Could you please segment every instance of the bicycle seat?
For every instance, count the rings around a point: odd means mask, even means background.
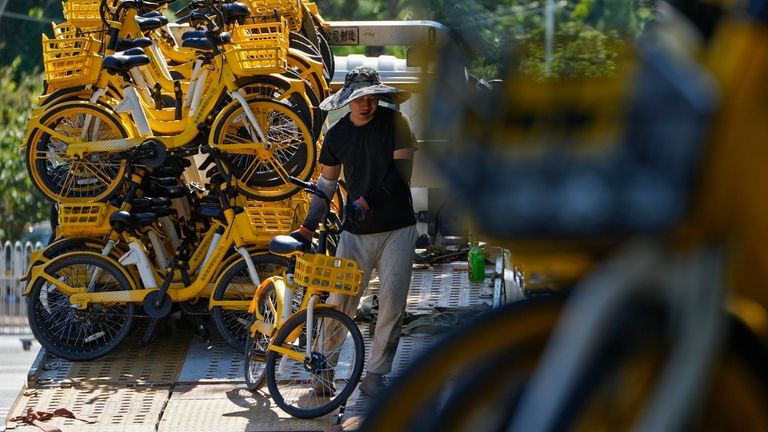
[[[122,38],[117,41],[116,47],[116,51],[123,51],[128,50],[134,48],[144,48],[152,45],[152,40],[147,37],[141,37],[133,39]]]
[[[224,217],[220,202],[217,198],[215,201],[211,200],[206,200],[210,197],[204,197],[200,203],[198,214],[201,217],[209,217],[222,219]]]
[[[237,20],[250,16],[250,10],[248,6],[240,2],[235,2],[228,4],[222,4],[220,8],[224,17],[225,22],[229,24]]]
[[[169,177],[173,178],[177,178],[181,176],[183,172],[183,168],[175,166],[164,165],[160,167],[153,170],[152,175],[155,176],[155,175],[159,178],[165,178]]]
[[[111,74],[121,73],[126,72],[135,67],[142,66],[150,63],[150,59],[147,55],[141,54],[134,55],[122,53],[117,53],[115,54],[104,57],[102,64],[102,68]]]
[[[190,37],[182,40],[182,47],[195,49],[205,51],[214,51],[214,46],[211,42],[211,40],[206,37],[199,38],[195,37]],[[227,32],[221,32],[216,38],[216,44],[219,45],[231,43],[231,34]]]
[[[140,16],[136,16],[136,21],[141,31],[145,32],[157,29],[163,26],[168,23],[167,18],[163,17],[156,17],[144,18]]]
[[[192,48],[197,50],[208,51],[213,51],[214,47],[212,43],[206,38],[190,37],[186,39],[182,39],[182,43],[181,46],[185,48]]]
[[[164,186],[160,184],[156,183],[150,183],[149,191],[148,191],[150,195],[171,198],[179,198],[183,197],[187,195],[187,189],[180,185],[170,186]]]
[[[204,30],[190,30],[183,33],[182,32],[181,39],[184,40],[192,38],[195,39],[205,38],[206,36],[206,31]]]
[[[153,11],[155,10],[151,11],[150,11],[142,13],[139,15],[143,18],[150,18],[165,17],[158,11]]]
[[[154,175],[150,177],[150,180],[155,183],[159,184],[163,186],[175,186],[179,184],[179,180],[177,178],[173,177],[166,177],[154,176]]]
[[[131,206],[131,210],[135,212],[155,211],[157,209],[166,208],[171,205],[171,200],[166,197],[137,197],[132,200]]]
[[[309,243],[302,242],[288,235],[279,235],[272,238],[269,244],[269,251],[274,254],[283,256],[287,256],[299,253],[308,252],[310,245]]]
[[[118,211],[110,214],[110,225],[119,231],[121,228],[142,226],[150,224],[156,221],[159,215],[150,212],[132,213],[125,211]]]

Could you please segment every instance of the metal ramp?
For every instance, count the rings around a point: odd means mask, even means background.
[[[45,423],[65,431],[151,432],[304,431],[324,431],[346,418],[357,415],[364,415],[368,400],[356,390],[348,401],[343,416],[336,412],[320,418],[309,420],[296,419],[278,409],[265,389],[253,394],[244,387],[242,354],[235,352],[214,332],[208,344],[190,330],[175,330],[146,345],[142,344],[140,330],[130,336],[119,349],[101,359],[90,362],[71,362],[50,355],[42,348],[29,373],[26,387],[8,414],[8,419],[21,415],[29,409],[51,412],[58,408],[66,408],[75,413],[78,419],[55,417]],[[464,270],[453,270],[448,264],[429,268],[414,269],[407,310],[412,313],[426,313],[435,306],[466,306],[493,301],[493,287],[483,284],[469,284]],[[432,335],[402,336],[391,376],[396,376],[437,339]],[[39,432],[38,427],[10,421],[5,425],[8,431]],[[360,325],[366,342],[366,351],[370,348],[368,323]],[[378,279],[374,277],[368,291],[377,293]]]

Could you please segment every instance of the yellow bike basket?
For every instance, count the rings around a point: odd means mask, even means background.
[[[97,53],[100,42],[90,37],[74,37],[58,39],[49,39],[44,33],[42,37],[43,59],[46,79],[49,85],[59,88],[91,84],[97,81],[101,67],[101,58]]]
[[[245,210],[251,223],[252,232],[253,238],[248,240],[258,243],[268,243],[274,236],[289,233],[294,227],[294,209],[287,207],[270,207],[262,206],[255,202],[249,202]]]
[[[90,35],[100,39],[101,34],[103,31],[101,26],[84,26],[71,21],[66,21],[59,24],[52,23],[53,33],[56,39],[67,39],[77,37],[85,37]],[[99,42],[91,45],[91,48],[94,53],[98,52],[100,48],[100,41],[96,41]]]
[[[301,1],[293,0],[245,0],[244,2],[248,5],[252,14],[257,17],[264,18],[269,18],[274,17],[276,10],[280,17],[286,19],[290,30],[296,32],[300,31],[302,27],[303,13]]]
[[[105,203],[73,204],[60,203],[59,206],[59,228],[62,234],[66,237],[100,237],[106,235],[112,230],[109,221],[109,216],[115,208],[109,204]]]
[[[99,11],[101,0],[69,0],[62,3],[64,17],[78,26],[100,26],[103,24]]]
[[[357,295],[361,289],[363,272],[359,270],[357,262],[354,260],[316,254],[306,254],[296,259],[295,280],[297,284],[314,290],[349,295]]]
[[[250,76],[260,74],[283,73],[287,70],[288,32],[285,21],[257,24],[235,25],[232,34],[233,47],[225,52],[226,59],[233,72],[237,76]]]

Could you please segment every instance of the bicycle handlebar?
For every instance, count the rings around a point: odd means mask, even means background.
[[[306,191],[313,194],[318,196],[326,201],[329,206],[331,199],[321,190],[313,183],[303,181],[293,176],[289,176],[289,182],[302,188]]]

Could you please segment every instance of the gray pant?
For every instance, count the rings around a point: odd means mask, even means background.
[[[391,371],[393,361],[397,348],[411,280],[414,251],[414,246],[418,236],[415,225],[382,233],[358,235],[343,231],[336,254],[337,257],[355,259],[364,273],[361,293],[356,297],[338,294],[331,294],[327,302],[335,305],[349,316],[354,317],[361,297],[367,287],[374,267],[378,270],[380,282],[379,307],[371,353],[367,368],[368,372],[385,375]],[[333,346],[342,341],[328,341]]]

